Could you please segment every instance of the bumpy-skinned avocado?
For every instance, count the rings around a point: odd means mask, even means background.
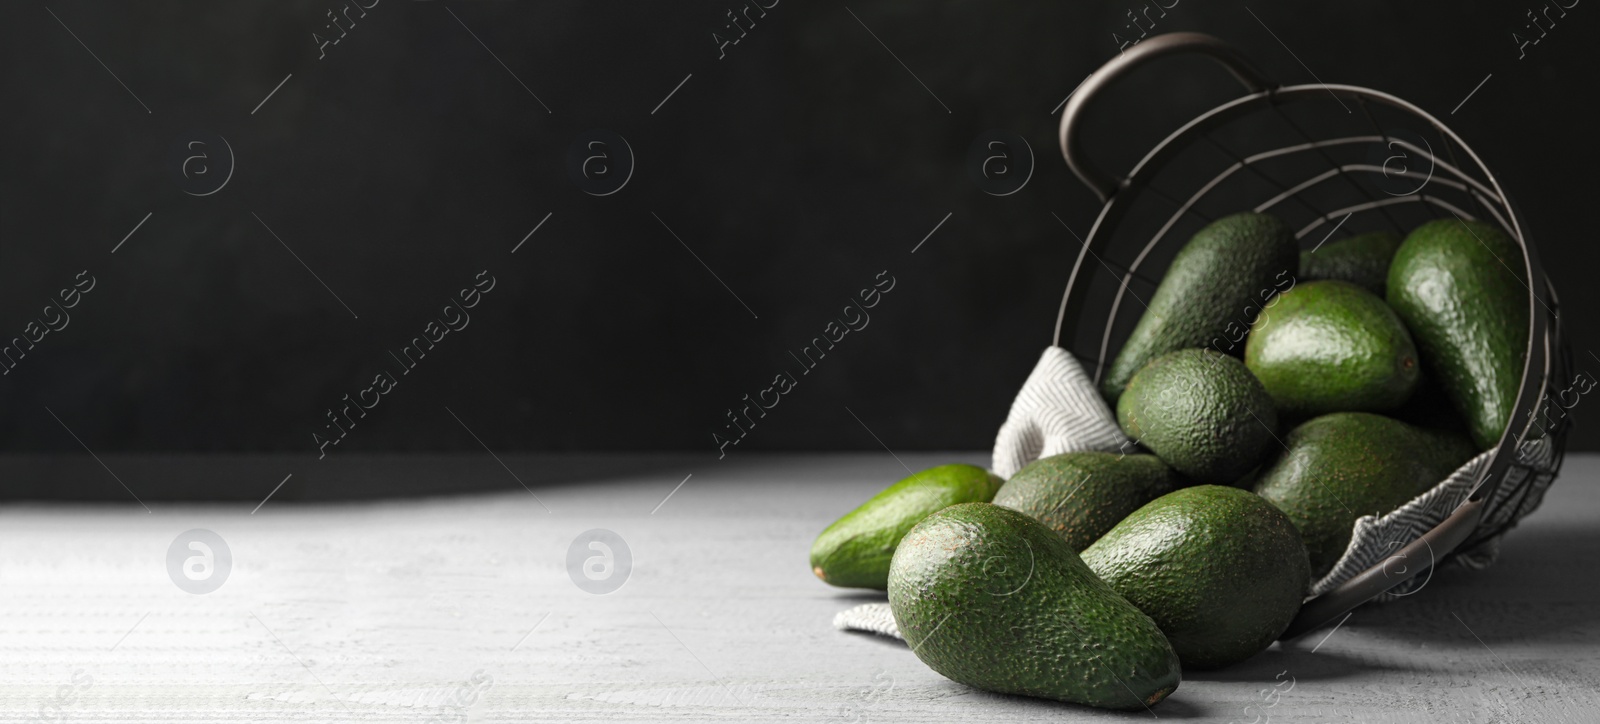
[[[1260,314],[1248,338],[1244,362],[1272,397],[1279,414],[1287,418],[1302,419],[1337,411],[1384,411],[1396,408],[1408,399],[1417,384],[1420,368],[1417,351],[1406,327],[1380,297],[1349,282],[1333,280],[1302,282],[1279,297],[1272,308]]]
[[[813,574],[834,586],[885,589],[892,555],[901,538],[922,518],[947,506],[959,503],[989,501],[1004,481],[976,465],[952,464],[923,470],[890,486],[825,529],[814,542],[809,556]]]
[[[1360,516],[1387,514],[1434,486],[1474,455],[1471,444],[1460,434],[1416,427],[1375,413],[1349,412],[1320,416],[1297,426],[1285,439],[1286,448],[1259,474],[1255,490],[1260,496],[1283,511],[1301,533],[1308,551],[1313,576],[1320,577],[1328,572],[1345,551],[1351,539],[1353,525]]]
[[[1038,459],[1009,478],[995,496],[993,503],[1029,515],[1063,537],[1074,551],[1082,551],[1125,517],[1150,501],[1178,488],[1184,481],[1154,455],[1138,454],[1126,455],[1102,452],[1074,452]]]
[[[1101,386],[1107,400],[1116,401],[1132,377],[1152,359],[1178,349],[1208,347],[1235,355],[1242,354],[1240,342],[1260,310],[1278,291],[1293,285],[1300,258],[1293,232],[1282,221],[1270,215],[1248,212],[1217,219],[1194,235],[1176,255],[1132,333],[1111,364]]]
[[[1380,297],[1385,295],[1389,266],[1403,239],[1397,234],[1388,230],[1361,234],[1335,242],[1325,243],[1314,250],[1301,251],[1298,277],[1301,281],[1328,280],[1341,280],[1360,286]]]
[[[1411,231],[1396,253],[1388,277],[1387,301],[1409,328],[1426,363],[1467,423],[1474,443],[1482,450],[1495,446],[1506,429],[1521,383],[1530,331],[1530,295],[1522,249],[1502,230],[1486,223],[1455,218],[1428,222]]]
[[[1186,668],[1214,669],[1242,661],[1262,651],[1283,633],[1298,612],[1310,581],[1308,557],[1299,532],[1284,514],[1254,493],[1231,487],[1207,485],[1181,489],[1150,502],[1126,518],[1081,554],[1089,569],[1158,623]]]
[[[1179,659],[1156,623],[1095,576],[1064,540],[1035,520],[1015,511],[991,504],[973,503],[949,507],[925,518],[905,536],[893,558],[887,592],[897,627],[916,656],[937,672],[960,683],[995,692],[1041,697],[1105,708],[1139,710],[1159,702],[1178,686],[1181,676]]]
[[[1180,473],[1200,484],[1232,484],[1258,465],[1276,443],[1277,414],[1269,394],[1244,364],[1235,358],[1210,349],[1184,349],[1158,357],[1141,369],[1130,381],[1117,406],[1118,421],[1124,432]]]

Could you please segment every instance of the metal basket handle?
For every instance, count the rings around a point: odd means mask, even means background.
[[[1059,133],[1061,149],[1067,164],[1079,178],[1086,185],[1104,202],[1121,187],[1123,180],[1101,171],[1088,160],[1078,128],[1085,108],[1102,90],[1135,68],[1157,58],[1178,54],[1194,53],[1206,56],[1223,66],[1251,93],[1262,92],[1273,87],[1237,49],[1210,35],[1190,32],[1176,32],[1150,37],[1109,61],[1087,78],[1069,100],[1063,112]]]

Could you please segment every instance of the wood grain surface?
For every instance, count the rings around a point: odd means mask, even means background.
[[[1488,571],[1439,570],[1422,590],[1396,603],[1359,608],[1338,627],[1271,650],[1221,672],[1188,672],[1177,693],[1151,711],[1120,713],[986,693],[946,680],[923,665],[901,643],[833,630],[834,612],[881,595],[831,589],[811,576],[806,559],[811,540],[827,523],[912,469],[985,455],[878,455],[756,456],[564,485],[466,496],[335,504],[176,504],[12,504],[0,511],[0,721],[783,721],[928,722],[1187,720],[1210,722],[1600,722],[1600,526],[1600,455],[1573,455],[1542,508],[1508,536],[1500,562]],[[569,546],[583,532],[597,528],[616,532],[631,553],[632,571],[617,591],[599,596],[579,589],[568,569]],[[232,570],[216,591],[196,595],[178,588],[168,570],[169,549],[183,532],[198,528],[214,531],[227,544]],[[397,457],[367,472],[402,480],[419,474]]]

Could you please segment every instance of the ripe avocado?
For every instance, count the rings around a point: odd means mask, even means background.
[[[1327,280],[1340,280],[1356,284],[1381,297],[1385,295],[1388,272],[1392,260],[1403,239],[1397,234],[1388,230],[1361,234],[1323,245],[1316,249],[1300,252],[1299,277],[1300,281]]]
[[[1332,280],[1301,283],[1280,295],[1272,308],[1263,312],[1253,327],[1246,344],[1245,363],[1271,396],[1281,416],[1298,419],[1339,411],[1384,411],[1396,408],[1408,399],[1417,384],[1420,367],[1415,347],[1407,328],[1381,298],[1349,282]]]
[[[994,692],[1042,697],[1106,708],[1136,710],[1156,704],[1178,686],[1181,676],[1179,659],[1156,623],[1096,577],[1064,540],[1029,516],[986,502],[952,506],[927,517],[907,534],[893,557],[887,594],[897,626],[915,655],[937,672],[957,682]]]
[[[1210,346],[1236,355],[1243,351],[1234,348],[1243,337],[1259,311],[1279,290],[1292,285],[1299,265],[1298,249],[1292,230],[1282,221],[1270,215],[1246,212],[1215,220],[1195,234],[1175,256],[1137,325],[1113,361],[1101,386],[1107,400],[1116,401],[1134,374],[1157,356],[1181,349]]]
[[[814,542],[809,556],[813,574],[833,586],[886,589],[891,556],[901,539],[921,518],[956,503],[989,501],[1004,481],[976,465],[951,464],[923,470],[890,486],[825,529]]]
[[[1232,487],[1205,485],[1179,490],[1152,501],[1123,520],[1081,555],[1086,564],[1115,590],[1157,622],[1186,668],[1218,668],[1242,661],[1262,651],[1286,629],[1299,610],[1310,581],[1308,556],[1299,532],[1283,513],[1255,494]]]
[[[1017,472],[996,493],[992,503],[1029,515],[1060,535],[1074,551],[1082,551],[1126,516],[1150,501],[1180,487],[1182,480],[1156,456],[1142,454],[1124,455],[1102,452],[1074,452],[1039,459]]]
[[[1450,219],[1428,222],[1411,231],[1395,255],[1388,277],[1388,302],[1413,333],[1422,358],[1468,424],[1474,443],[1482,450],[1495,446],[1506,428],[1522,379],[1530,332],[1530,294],[1522,249],[1500,229],[1482,222]]]
[[[1270,396],[1246,366],[1237,359],[1210,349],[1184,349],[1155,358],[1132,378],[1116,407],[1121,429],[1177,471],[1199,483],[1232,484],[1256,467],[1276,443],[1277,414]]]
[[[1437,484],[1474,455],[1471,444],[1459,434],[1416,427],[1374,413],[1344,412],[1313,418],[1291,431],[1285,442],[1287,448],[1260,473],[1255,492],[1284,512],[1304,537],[1314,578],[1324,576],[1346,551],[1355,521],[1363,515],[1381,515],[1389,513]]]

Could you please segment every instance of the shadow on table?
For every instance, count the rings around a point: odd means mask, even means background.
[[[1593,575],[1596,561],[1600,561],[1600,527],[1571,523],[1512,530],[1503,542],[1499,560],[1487,570],[1473,571],[1450,565],[1439,569],[1422,589],[1393,602],[1362,606],[1353,613],[1346,625],[1393,640],[1415,641],[1420,644],[1491,646],[1500,641],[1555,641],[1600,638],[1600,580]],[[1304,639],[1319,638],[1315,631]]]
[[[1278,644],[1243,662],[1218,670],[1184,670],[1184,680],[1202,682],[1260,683],[1265,689],[1284,681],[1324,681],[1359,676],[1377,671],[1418,671],[1416,666],[1393,666],[1323,649],[1311,652],[1320,636],[1304,646]]]
[[[1600,639],[1600,581],[1594,576],[1595,562],[1600,561],[1600,527],[1569,522],[1512,530],[1502,542],[1500,559],[1485,570],[1467,570],[1451,564],[1434,571],[1422,588],[1395,601],[1362,605],[1353,611],[1342,628],[1367,636],[1422,646],[1466,647],[1495,646],[1500,642],[1571,641]],[[1288,647],[1308,650],[1325,636],[1326,629],[1310,633]],[[1325,646],[1317,656],[1329,653]]]
[[[887,592],[871,590],[855,590],[853,591],[833,593],[825,597],[843,604],[852,606],[864,603],[887,603]]]
[[[981,701],[991,706],[1007,707],[1007,716],[991,718],[990,721],[1007,721],[1015,719],[1033,720],[1032,714],[1036,714],[1043,719],[1058,721],[1077,721],[1077,716],[1069,718],[1063,715],[1090,715],[1109,721],[1151,721],[1153,715],[1162,720],[1185,720],[1205,717],[1212,718],[1224,713],[1198,702],[1185,698],[1182,685],[1168,698],[1152,707],[1127,710],[1104,709],[1040,698],[989,692],[945,679],[942,685],[951,689],[954,698]]]

